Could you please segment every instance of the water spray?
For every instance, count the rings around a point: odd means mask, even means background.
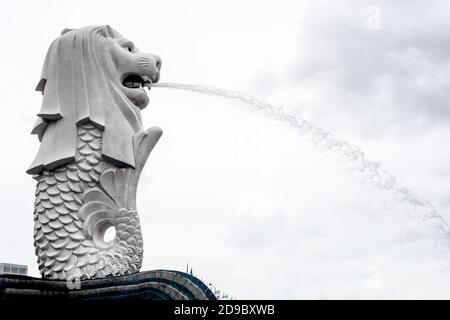
[[[396,202],[408,205],[415,216],[434,230],[436,245],[441,245],[445,248],[446,254],[450,253],[450,228],[445,218],[441,216],[430,202],[416,195],[412,191],[398,183],[395,177],[390,173],[382,168],[379,163],[366,159],[364,152],[359,148],[337,138],[331,133],[306,120],[297,112],[288,110],[281,106],[276,106],[253,96],[212,86],[181,83],[149,83],[145,85],[150,89],[152,87],[169,88],[194,92],[227,99],[250,107],[250,111],[256,112],[271,119],[285,123],[302,135],[307,136],[312,143],[316,146],[320,145],[337,155],[348,167],[350,171],[357,174],[363,184],[380,191],[388,192]]]

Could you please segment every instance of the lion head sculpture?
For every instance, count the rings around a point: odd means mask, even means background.
[[[157,55],[139,52],[132,42],[107,25],[86,27],[79,29],[65,29],[60,36],[51,45],[46,56],[40,82],[35,90],[43,92],[42,106],[32,133],[37,134],[41,144],[37,154],[27,173],[38,174],[44,170],[50,170],[75,160],[77,136],[77,127],[87,122],[91,122],[103,131],[102,156],[108,162],[120,167],[129,166],[134,167],[135,163],[132,140],[135,134],[143,129],[140,111],[148,105],[149,100],[143,87],[147,83],[159,81],[161,60]]]

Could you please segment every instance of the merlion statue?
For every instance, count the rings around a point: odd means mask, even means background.
[[[159,80],[161,61],[158,56],[140,52],[134,44],[107,25],[65,30],[50,46],[44,64],[41,79],[36,89],[44,94],[42,106],[32,132],[40,139],[40,148],[27,173],[32,174],[37,181],[37,186],[34,213],[34,244],[40,271],[45,279],[66,279],[70,277],[90,279],[131,274],[139,271],[143,257],[143,241],[136,206],[136,191],[139,177],[148,156],[162,134],[161,128],[153,127],[144,131],[140,112],[150,102],[144,89]],[[116,231],[115,238],[109,242],[104,241],[104,232],[112,226]]]

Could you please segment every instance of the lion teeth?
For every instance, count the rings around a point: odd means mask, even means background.
[[[140,82],[127,82],[123,84],[125,85],[124,86],[128,87],[129,88],[142,88],[142,85],[144,85]]]

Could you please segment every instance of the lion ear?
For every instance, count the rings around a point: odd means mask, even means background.
[[[71,30],[75,30],[73,29],[65,28],[65,29],[61,31],[61,36],[67,33],[68,32],[73,31]]]
[[[108,25],[104,25],[101,30],[101,32],[102,36],[107,37],[115,38],[115,34],[116,34],[115,30],[110,26]]]

